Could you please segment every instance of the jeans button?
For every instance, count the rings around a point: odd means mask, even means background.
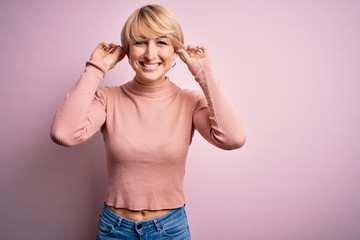
[[[136,228],[139,230],[144,226],[141,224],[139,224],[139,226],[138,224]]]

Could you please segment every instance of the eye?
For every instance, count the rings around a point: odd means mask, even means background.
[[[148,43],[145,41],[137,41],[133,44],[138,45],[144,45]]]
[[[158,44],[161,45],[168,45],[168,43],[164,41],[158,41]]]

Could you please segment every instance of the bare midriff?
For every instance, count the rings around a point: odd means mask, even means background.
[[[117,208],[110,206],[108,206],[109,209],[116,214],[122,217],[133,221],[150,220],[161,217],[162,216],[171,211],[171,209],[157,210],[147,210],[135,211],[122,208]]]

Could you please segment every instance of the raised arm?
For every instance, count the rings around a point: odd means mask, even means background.
[[[104,98],[98,94],[95,93],[101,80],[104,77],[108,70],[112,69],[125,55],[121,47],[113,44],[100,43],[95,49],[86,65],[86,67],[80,78],[72,89],[68,93],[56,112],[51,128],[50,136],[55,143],[66,146],[73,146],[82,143],[91,137],[94,133],[98,131],[103,124],[106,116]]]
[[[177,52],[182,60],[187,64],[190,71],[203,90],[206,100],[202,107],[196,111],[193,117],[193,122],[195,127],[204,138],[211,143],[220,148],[228,150],[240,148],[245,142],[245,136],[242,123],[238,113],[224,94],[219,83],[216,78],[212,68],[206,47],[200,46],[196,47],[190,46],[183,49],[178,49]]]

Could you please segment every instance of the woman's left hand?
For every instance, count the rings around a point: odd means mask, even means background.
[[[190,64],[198,59],[207,57],[208,55],[207,48],[203,46],[199,45],[200,46],[194,46],[190,45],[186,47],[184,47],[181,49],[176,49],[176,52],[184,63],[188,65],[190,65]]]

